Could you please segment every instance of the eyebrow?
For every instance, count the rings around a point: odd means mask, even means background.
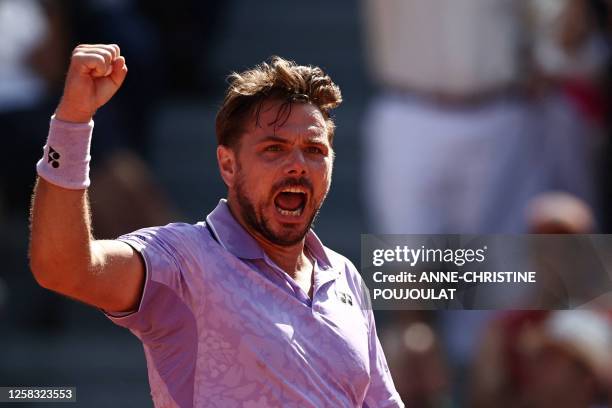
[[[257,143],[276,142],[283,143],[287,143],[288,141],[289,140],[278,136],[273,135],[269,135],[258,141]]]
[[[289,143],[288,139],[277,136],[270,135],[265,137],[257,142],[257,144],[270,143],[268,142],[285,143]],[[305,141],[306,144],[315,145],[326,146],[325,140],[322,137],[316,136],[310,137]]]
[[[306,143],[312,145],[328,146],[327,145],[327,143],[325,143],[325,139],[321,139],[317,137],[313,137],[306,140]]]

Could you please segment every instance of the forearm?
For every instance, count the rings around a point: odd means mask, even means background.
[[[73,52],[62,99],[51,122],[49,134],[42,159],[37,164],[38,179],[34,191],[31,212],[30,266],[39,285],[109,311],[122,311],[133,310],[139,301],[145,278],[144,264],[138,253],[127,244],[120,241],[95,241],[92,236],[90,215],[87,191],[90,181],[89,176],[90,146],[93,129],[92,117],[96,110],[108,101],[120,87],[127,73],[127,67],[117,45],[95,45],[83,44],[76,47]]]
[[[83,274],[89,273],[94,263],[91,248],[92,239],[91,226],[91,219],[87,195],[87,190],[69,190],[52,184],[39,177],[35,186],[31,212],[30,260],[32,271],[37,281],[43,286],[55,289],[66,289],[79,284]]]

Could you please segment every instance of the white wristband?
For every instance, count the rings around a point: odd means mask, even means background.
[[[90,152],[91,139],[94,125],[93,119],[88,123],[72,123],[56,120],[55,115],[51,117],[50,126],[47,142],[43,149],[44,153],[42,158],[37,163],[37,172],[40,177],[55,185],[68,189],[86,189],[90,184],[89,174]]]

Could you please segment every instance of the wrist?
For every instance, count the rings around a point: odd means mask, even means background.
[[[55,112],[54,118],[59,121],[71,123],[88,123],[92,120],[93,116],[93,112],[88,112],[80,111],[73,109],[69,109],[64,106],[60,104]]]
[[[90,183],[89,174],[90,152],[91,138],[94,124],[92,119],[86,123],[76,123],[60,120],[54,116],[51,120],[49,133],[42,157],[37,164],[38,175],[51,183],[64,188],[78,190],[87,188]]]

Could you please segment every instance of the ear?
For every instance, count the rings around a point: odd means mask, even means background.
[[[236,156],[234,150],[226,146],[220,145],[217,148],[217,159],[220,172],[221,176],[225,183],[228,187],[232,187],[234,183],[235,177],[237,171],[237,167]]]

